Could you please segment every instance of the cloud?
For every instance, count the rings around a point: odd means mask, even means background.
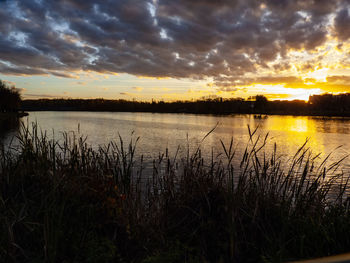
[[[79,79],[79,76],[66,72],[60,72],[50,71],[49,73],[55,76],[65,78],[72,78]]]
[[[20,93],[23,93],[27,91],[27,89],[25,88],[16,88],[14,89]]]
[[[0,73],[12,75],[51,75],[68,78],[76,78],[76,71],[91,71],[110,74],[127,73],[140,76],[201,79],[212,78],[219,86],[240,86],[257,80],[245,75],[286,70],[291,70],[290,60],[296,51],[306,53],[310,56],[325,44],[333,33],[339,41],[349,41],[349,13],[347,8],[348,0],[264,0],[260,1],[252,0],[243,1],[237,0],[202,1],[144,0],[117,1],[107,0],[51,0],[45,1],[14,0],[1,3],[0,16]],[[261,78],[261,82],[268,83],[267,79]],[[275,84],[277,80],[270,79]]]
[[[350,83],[350,76],[338,75],[334,76],[328,76],[327,78],[327,82],[330,83],[341,83],[345,84],[346,83]]]
[[[61,98],[66,96],[60,96],[48,94],[24,94],[24,97],[27,98]]]
[[[236,76],[238,77],[220,77],[214,78],[215,84],[217,86],[221,88],[222,90],[227,91],[234,91],[237,87],[246,86],[250,86],[256,84],[268,85],[287,84],[299,85],[304,83],[304,80],[302,78],[293,76],[274,76],[250,77],[242,77]]]
[[[348,8],[344,8],[338,12],[334,20],[335,31],[337,36],[340,39],[338,40],[344,41],[348,40],[350,37],[350,17]]]
[[[133,87],[131,88],[137,91],[140,92],[143,90],[143,87]]]

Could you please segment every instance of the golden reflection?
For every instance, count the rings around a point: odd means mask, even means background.
[[[315,120],[311,118],[302,116],[283,116],[281,119],[281,116],[269,116],[261,125],[262,128],[265,128],[271,131],[271,135],[278,134],[280,135],[276,138],[278,145],[283,145],[289,149],[282,149],[286,152],[293,152],[297,148],[303,145],[307,139],[309,139],[308,146],[310,146],[314,153],[324,153],[323,143],[316,142],[325,138],[318,138],[317,128],[317,124]],[[283,134],[283,142],[279,141],[281,138],[281,131]]]
[[[300,132],[310,134],[310,135],[315,133],[316,131],[315,122],[307,117],[286,116],[282,118],[279,117],[277,118],[273,116],[272,118],[268,118],[268,124],[267,122],[268,127],[272,130],[288,131],[295,132]]]

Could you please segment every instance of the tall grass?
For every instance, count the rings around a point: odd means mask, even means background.
[[[265,153],[268,135],[261,137],[256,130],[248,130],[249,140],[242,156],[237,156],[233,139],[227,146],[222,142],[222,154],[220,158],[213,154],[210,162],[203,158],[200,147],[184,156],[170,156],[167,151],[153,162],[152,172],[144,172],[144,160],[135,154],[138,138],[134,138],[126,145],[119,135],[119,141],[110,143],[95,150],[85,142],[87,138],[64,132],[62,141],[51,139],[34,125],[32,130],[23,126],[18,136],[19,146],[16,150],[0,147],[0,220],[1,224],[0,247],[0,259],[10,262],[221,262],[276,262],[329,255],[347,251],[350,246],[350,218],[347,191],[349,176],[339,169],[341,162],[327,164],[327,156],[323,162],[316,161],[319,156],[313,156],[305,143],[287,163],[281,159],[275,144],[273,152]]]

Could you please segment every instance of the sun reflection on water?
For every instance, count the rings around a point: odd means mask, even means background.
[[[313,154],[323,153],[328,152],[329,149],[324,148],[326,137],[324,133],[319,133],[319,126],[315,120],[309,117],[299,116],[270,116],[263,120],[255,121],[255,125],[259,125],[263,132],[269,132],[272,138],[272,142],[277,144],[277,146],[281,148],[279,150],[289,155],[293,155],[299,147],[301,147],[308,139],[307,147],[311,148]]]

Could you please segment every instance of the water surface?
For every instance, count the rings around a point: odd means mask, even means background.
[[[80,112],[30,112],[28,117],[22,119],[26,123],[36,122],[43,131],[47,131],[48,136],[54,136],[58,140],[63,132],[87,135],[87,143],[95,147],[106,144],[112,140],[118,141],[120,135],[126,144],[132,138],[140,137],[137,147],[137,154],[149,159],[156,158],[160,152],[164,152],[169,149],[170,154],[174,154],[179,146],[182,154],[189,148],[192,152],[200,145],[204,156],[210,156],[212,151],[216,154],[222,152],[221,139],[227,146],[232,138],[237,151],[237,156],[241,155],[249,139],[248,125],[252,131],[259,126],[257,134],[263,137],[269,132],[267,151],[272,150],[275,142],[278,152],[287,157],[293,155],[304,142],[309,139],[308,145],[314,154],[321,153],[323,157],[332,152],[330,161],[336,161],[350,153],[350,118],[332,118],[297,116],[269,116],[265,118],[256,118],[252,115],[215,116],[211,115],[177,114],[142,113]],[[345,159],[341,168],[349,169],[350,161]],[[215,130],[202,140],[216,125]]]

